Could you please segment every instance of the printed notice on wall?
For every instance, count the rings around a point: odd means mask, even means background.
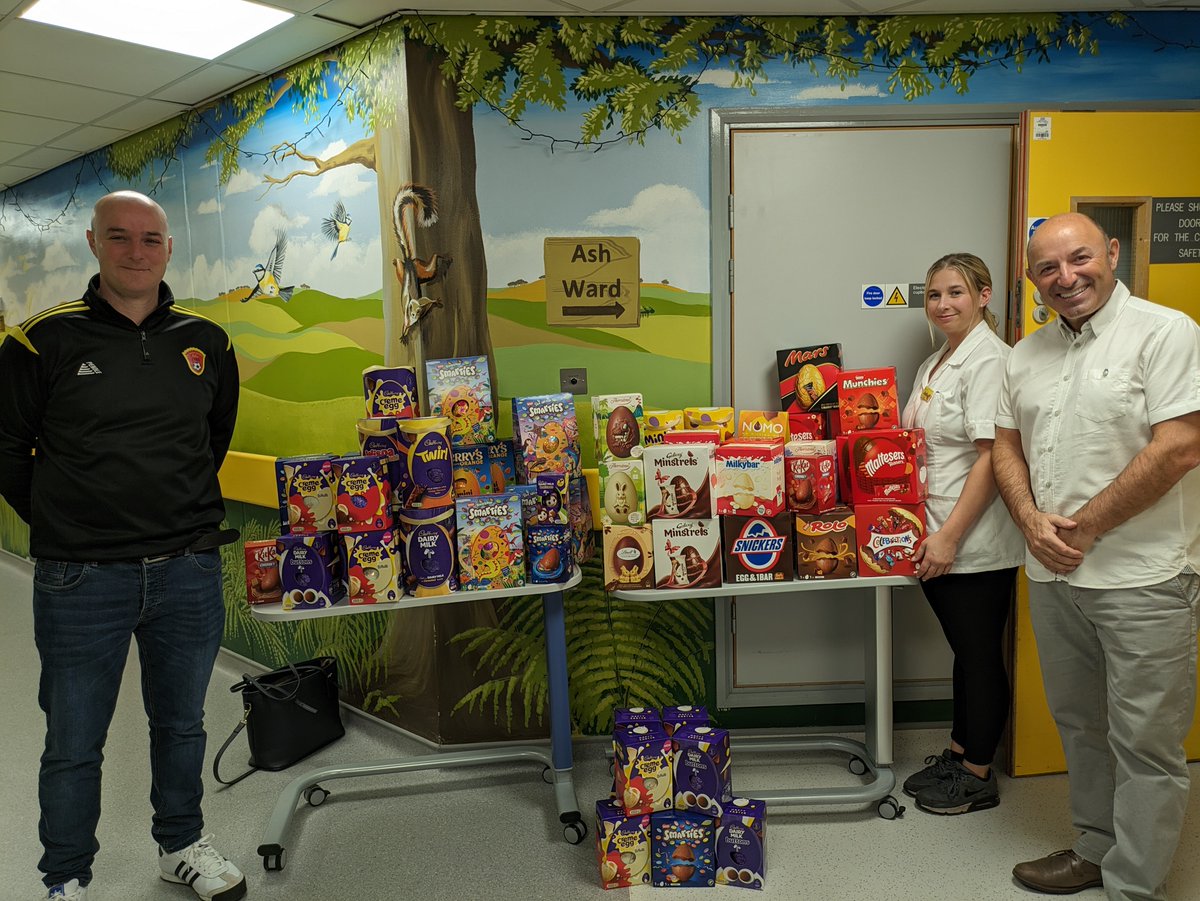
[[[1150,257],[1150,264],[1169,263],[1200,263],[1200,197],[1177,197],[1173,198],[1153,198],[1152,205]]]
[[[1047,116],[1035,116],[1033,122],[1032,139],[1035,141],[1047,141],[1051,140],[1051,117]]]
[[[562,238],[545,238],[544,248],[547,324],[552,326],[631,327],[638,325],[640,310],[640,246],[638,238],[622,237]]]

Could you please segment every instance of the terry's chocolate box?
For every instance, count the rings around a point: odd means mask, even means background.
[[[847,438],[851,480],[851,497],[855,503],[883,502],[918,503],[924,500],[928,495],[925,436],[923,429],[901,429],[897,430],[874,430],[851,433]]]
[[[653,532],[655,586],[661,589],[689,589],[719,587],[722,583],[720,529],[716,518],[702,519],[657,519],[650,524]]]
[[[841,373],[838,390],[838,407],[840,418],[840,432],[845,433],[864,430],[896,428],[900,426],[895,373],[894,367],[883,367],[874,369],[846,370]]]
[[[604,579],[606,591],[641,589],[654,588],[654,563],[653,538],[650,528],[616,525],[610,525],[603,528]]]
[[[838,378],[841,372],[841,344],[824,344],[777,351],[777,366],[782,410],[795,413],[816,412],[838,409]]]
[[[856,537],[856,523],[855,510],[842,505],[818,514],[795,514],[796,576],[801,579],[835,579],[856,577],[857,573],[856,558],[858,551]]]
[[[916,576],[913,556],[924,537],[926,525],[925,507],[923,503],[913,505],[880,503],[855,505],[859,575],[866,577],[877,576]]]
[[[794,556],[791,542],[792,516],[785,512],[772,517],[722,517],[725,578],[726,584],[755,584],[791,581],[794,575]]]
[[[646,511],[649,519],[668,518],[706,518],[712,516],[710,477],[714,446],[707,444],[660,444],[646,448],[643,455]]]

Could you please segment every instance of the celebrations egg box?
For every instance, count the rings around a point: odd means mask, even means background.
[[[890,504],[861,504],[854,506],[858,549],[858,569],[860,576],[916,576],[912,557],[924,537],[926,526],[924,503],[912,505]]]
[[[651,523],[654,545],[654,571],[656,588],[685,589],[719,587],[722,582],[720,529],[716,518],[702,519],[658,519]]]
[[[873,369],[847,370],[841,372],[838,390],[838,407],[840,419],[840,431],[844,433],[872,429],[899,428],[899,410],[894,366]]]
[[[920,503],[928,495],[925,436],[923,429],[903,429],[899,430],[873,430],[854,433],[847,436],[851,484],[850,493],[854,503],[891,501],[903,503]]]

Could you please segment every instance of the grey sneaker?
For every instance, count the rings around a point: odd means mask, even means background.
[[[951,770],[956,765],[951,756],[951,752],[949,748],[942,750],[941,755],[930,755],[925,758],[926,767],[906,779],[902,787],[903,792],[913,798],[922,790],[947,779]]]
[[[44,901],[87,901],[87,888],[80,885],[78,879],[72,879],[68,881],[48,888]]]
[[[167,853],[159,848],[160,876],[164,881],[188,885],[202,901],[237,901],[246,895],[245,878],[238,868],[215,850],[211,843],[213,835],[206,835],[197,842],[177,852]]]
[[[918,808],[928,812],[943,815],[957,815],[998,806],[1000,802],[995,769],[990,769],[987,779],[980,779],[960,764],[954,763],[947,779],[918,792],[915,799]]]

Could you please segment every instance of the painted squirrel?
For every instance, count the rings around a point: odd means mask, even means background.
[[[406,210],[411,207],[415,224],[422,227],[428,227],[436,223],[438,219],[435,195],[429,187],[410,183],[402,186],[397,193],[393,203],[393,226],[402,256],[391,260],[401,286],[404,308],[404,324],[401,335],[404,339],[431,307],[442,305],[441,299],[426,298],[424,286],[444,278],[452,262],[451,257],[435,253],[425,261],[413,255],[414,242],[408,228]]]

